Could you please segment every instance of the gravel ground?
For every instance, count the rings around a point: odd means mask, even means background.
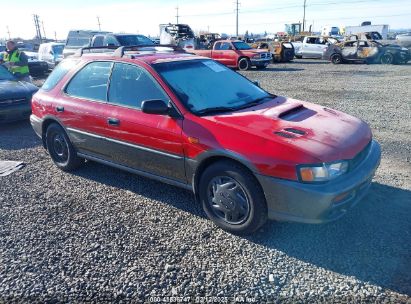
[[[190,192],[91,162],[74,173],[64,173],[54,166],[27,121],[0,127],[0,160],[23,160],[28,166],[9,176],[0,178],[0,303],[19,302],[41,303],[76,302],[212,302],[217,303],[232,302],[349,303],[411,303],[411,181],[411,155],[410,104],[411,66],[359,65],[355,64],[335,66],[322,61],[297,60],[292,63],[270,65],[267,70],[243,72],[248,78],[259,81],[262,87],[274,93],[314,102],[347,112],[368,122],[383,150],[383,160],[367,197],[343,218],[333,223],[321,225],[269,222],[254,236],[243,238],[224,232],[207,219]]]

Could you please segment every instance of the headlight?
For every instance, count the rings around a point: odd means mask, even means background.
[[[338,162],[328,163],[324,163],[321,165],[315,165],[311,166],[309,165],[305,165],[299,166],[297,170],[299,177],[302,182],[319,182],[328,181],[334,179],[343,174],[347,172],[348,168],[348,161],[340,161]]]

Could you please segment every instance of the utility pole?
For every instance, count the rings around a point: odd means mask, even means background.
[[[97,16],[97,20],[99,29],[100,32],[101,30],[101,25],[100,21],[99,16]]]
[[[239,7],[239,2],[240,1],[236,0],[236,35],[238,38],[238,27],[239,29],[238,23]]]
[[[176,24],[179,24],[179,8],[177,5],[176,10]]]
[[[56,42],[57,42],[57,38],[56,31],[54,31],[54,37]]]
[[[42,23],[43,35],[44,39],[47,39],[46,36],[44,25],[44,21],[40,22]]]
[[[7,26],[7,31],[9,39],[10,40],[11,40],[11,36],[9,28],[9,26]]]
[[[40,29],[39,18],[39,16],[35,14],[33,16],[34,18],[34,22],[36,30],[36,37],[39,41],[41,44],[42,40],[42,37]]]
[[[304,0],[304,7],[303,22],[303,26],[302,24],[303,28],[303,33],[305,30],[305,19],[306,5],[306,0]]]

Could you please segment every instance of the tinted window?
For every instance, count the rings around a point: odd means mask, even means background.
[[[112,45],[117,46],[119,45],[118,42],[115,37],[108,35],[110,36],[106,36],[104,41],[104,45],[107,46]]]
[[[136,108],[140,108],[142,101],[152,99],[159,99],[167,101],[168,98],[152,77],[143,69],[133,65],[118,63],[116,63],[113,70],[110,83],[109,94],[109,102],[115,104]]]
[[[67,59],[58,64],[53,70],[44,83],[42,87],[42,89],[47,91],[53,89],[60,80],[66,75],[68,71],[78,63],[78,60],[75,60]]]
[[[214,49],[216,50],[220,50],[221,48],[221,42],[216,42],[218,43],[215,43]]]
[[[244,42],[233,42],[233,44],[237,50],[247,50],[252,48],[246,43]]]
[[[59,55],[63,53],[64,45],[53,45],[52,48],[54,54]]]
[[[87,65],[80,70],[71,80],[67,88],[66,89],[66,93],[69,95],[89,99],[96,100],[107,101],[107,91],[108,81],[110,74],[112,63],[110,62],[94,62]]]
[[[120,43],[120,45],[124,46],[139,45],[152,45],[154,44],[153,41],[146,37],[142,35],[119,35],[118,34],[117,39]]]
[[[66,45],[66,46],[71,47],[83,47],[88,46],[90,42],[90,38],[88,37],[71,37],[73,38],[68,38]]]

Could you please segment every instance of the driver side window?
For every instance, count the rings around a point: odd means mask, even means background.
[[[157,83],[155,79],[153,79],[149,73],[142,68],[134,65],[121,63],[115,63],[111,77],[108,95],[108,102],[113,104],[135,108],[141,108],[141,104],[143,100],[158,99],[166,101],[170,100]]]

